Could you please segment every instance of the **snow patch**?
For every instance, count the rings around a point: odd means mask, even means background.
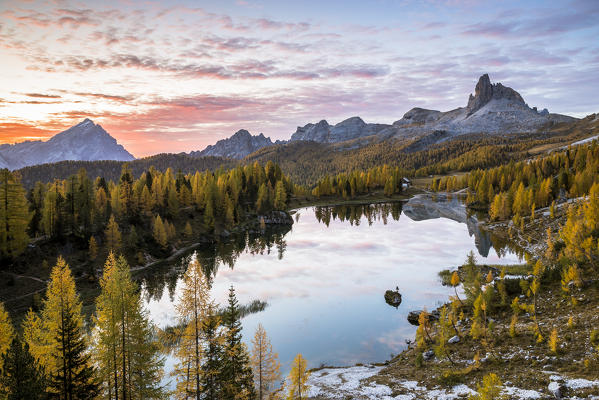
[[[538,399],[542,397],[540,393],[534,390],[528,390],[515,387],[504,387],[503,392],[511,396],[511,398],[526,399]]]

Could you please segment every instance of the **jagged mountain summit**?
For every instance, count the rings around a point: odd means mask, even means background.
[[[264,147],[270,146],[274,144],[271,139],[266,137],[261,133],[258,135],[253,136],[246,130],[243,129],[236,132],[235,134],[228,138],[217,141],[216,144],[207,146],[204,150],[190,152],[190,155],[195,157],[214,156],[229,158],[240,159]]]
[[[530,108],[518,92],[499,83],[492,84],[487,73],[480,77],[476,86],[474,95],[470,94],[467,105],[450,111],[444,112],[419,108],[414,108],[406,113],[403,118],[393,123],[398,136],[410,136],[416,134],[424,134],[442,130],[452,136],[461,134],[474,133],[503,134],[533,132],[551,123],[564,122],[573,122],[575,118],[558,114],[550,114],[546,108],[539,112],[536,107]]]
[[[336,143],[374,135],[382,139],[393,137],[400,138],[414,138],[442,131],[445,138],[457,135],[471,133],[503,134],[533,132],[552,122],[572,122],[575,118],[558,114],[551,114],[545,109],[539,112],[536,107],[530,108],[518,92],[499,83],[492,84],[488,74],[483,74],[476,85],[474,95],[470,95],[466,106],[445,112],[420,108],[416,107],[404,114],[403,118],[390,125],[366,123],[359,117],[353,117],[335,125],[330,125],[324,119],[316,124],[308,124],[302,127],[298,127],[291,137],[291,141],[303,140],[324,143]]]
[[[54,136],[46,141],[29,141],[13,144],[0,145],[0,168],[18,169],[28,166],[67,160],[89,161],[104,160],[130,161],[135,159],[132,155],[98,124],[94,124],[90,119],[86,119],[80,123]]]

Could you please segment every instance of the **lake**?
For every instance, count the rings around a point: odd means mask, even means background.
[[[145,272],[142,281],[150,316],[160,328],[175,324],[174,306],[180,277],[191,257],[198,257],[212,279],[212,296],[218,302],[225,305],[229,286],[234,285],[240,305],[257,299],[269,303],[264,310],[242,318],[244,340],[250,347],[256,326],[260,323],[264,326],[283,365],[282,372],[288,373],[293,356],[301,352],[311,367],[352,365],[356,363],[383,362],[406,347],[406,341],[414,338],[416,328],[408,323],[406,318],[409,311],[425,307],[430,310],[447,300],[453,289],[441,285],[438,271],[462,264],[468,252],[474,251],[480,263],[511,264],[520,260],[511,250],[493,247],[489,235],[479,229],[457,199],[438,201],[420,198],[406,203],[390,203],[373,205],[312,207],[295,210],[293,217],[296,221],[290,231],[271,232],[245,237],[235,237],[219,245],[206,247],[170,266],[163,266]],[[383,296],[385,291],[399,287],[403,302],[397,309],[387,304]]]

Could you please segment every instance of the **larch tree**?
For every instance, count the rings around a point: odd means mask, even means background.
[[[281,180],[278,180],[275,186],[275,193],[274,208],[278,210],[284,210],[286,206],[287,202],[287,195],[286,190],[284,184]]]
[[[111,252],[104,266],[104,273],[100,283],[102,290],[96,301],[96,327],[94,332],[96,365],[99,365],[99,372],[103,382],[102,389],[108,399],[159,399],[166,398],[166,391],[159,385],[163,374],[164,359],[160,353],[160,347],[154,338],[156,329],[150,322],[143,306],[137,286],[131,279],[129,266],[122,256],[117,259]]]
[[[242,341],[242,333],[241,318],[238,301],[237,301],[234,288],[231,286],[229,290],[228,305],[223,316],[223,325],[225,329],[224,338],[224,346],[222,370],[223,393],[222,398],[227,400],[244,399],[253,399],[255,395],[252,370],[250,366],[249,354],[245,345]]]
[[[58,397],[65,400],[78,399],[92,399],[96,397],[98,390],[95,376],[96,372],[91,362],[83,326],[82,305],[76,290],[75,283],[69,267],[61,256],[53,268],[40,315],[29,313],[23,325],[24,337],[32,354],[38,361],[49,378],[48,391]]]
[[[25,192],[19,181],[18,177],[7,169],[2,169],[0,172],[0,258],[14,258],[22,253],[28,244],[29,240],[26,230],[31,218]]]
[[[253,371],[255,385],[257,392],[258,400],[269,399],[281,377],[280,369],[281,365],[278,359],[278,354],[273,352],[272,346],[265,330],[260,323],[257,328],[252,342],[251,363]]]
[[[155,241],[159,244],[162,249],[166,249],[168,245],[168,237],[166,229],[162,219],[158,214],[154,220],[153,233],[153,237]]]
[[[202,361],[204,356],[203,339],[203,323],[206,318],[208,309],[210,303],[209,286],[199,261],[195,260],[189,264],[183,278],[181,293],[176,308],[178,321],[182,328],[182,333],[179,344],[176,350],[176,356],[178,360],[173,373],[177,380],[175,397],[179,399],[194,398],[200,400],[202,393]]]
[[[301,354],[297,354],[292,363],[292,368],[289,377],[289,385],[288,400],[301,400],[307,398],[308,385],[307,382],[310,374],[307,370],[307,361]]]
[[[120,250],[122,243],[122,235],[119,229],[118,223],[116,221],[113,214],[111,216],[107,226],[105,230],[105,238],[106,242],[105,244],[107,249],[114,252]]]
[[[0,357],[7,352],[11,344],[14,334],[14,330],[8,313],[5,309],[3,303],[0,302]],[[2,362],[0,358],[0,372],[3,366]]]

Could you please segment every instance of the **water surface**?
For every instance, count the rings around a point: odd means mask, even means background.
[[[258,322],[264,325],[286,373],[295,354],[302,353],[312,367],[323,365],[343,366],[363,362],[383,362],[406,347],[406,339],[414,339],[415,328],[405,320],[409,311],[426,307],[430,310],[446,300],[453,291],[441,285],[437,274],[440,270],[462,264],[468,252],[474,251],[481,263],[518,263],[518,257],[508,250],[499,251],[501,258],[481,231],[473,232],[472,226],[447,218],[425,219],[426,215],[409,213],[415,220],[402,213],[402,203],[377,205],[330,207],[315,207],[299,209],[294,216],[297,221],[290,231],[236,238],[231,242],[203,249],[196,254],[213,279],[212,295],[221,305],[226,302],[229,286],[234,285],[240,303],[245,304],[255,299],[267,301],[269,306],[263,311],[243,318],[244,339],[249,346]],[[174,304],[180,277],[190,257],[185,257],[177,264],[146,273],[147,303],[152,319],[161,327],[175,324]],[[384,303],[384,290],[397,288],[404,299],[397,309]]]

